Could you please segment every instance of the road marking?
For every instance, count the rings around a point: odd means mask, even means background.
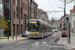
[[[39,44],[39,42],[35,42],[35,45],[38,46]]]
[[[48,42],[42,42],[42,44],[46,44]]]
[[[66,47],[64,46],[65,49],[73,49],[70,47]]]
[[[22,43],[26,41],[20,41],[16,43]]]
[[[39,42],[36,42],[31,45],[35,46],[39,46]]]
[[[63,46],[50,46],[53,48],[63,48]]]

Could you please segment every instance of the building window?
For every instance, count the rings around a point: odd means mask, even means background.
[[[29,21],[29,4],[28,0],[27,1],[27,6],[26,10],[27,8],[27,13],[28,19]]]
[[[34,2],[32,2],[33,7],[34,6]]]
[[[18,23],[17,25],[17,35],[18,33]]]
[[[15,10],[14,12],[14,19],[15,17]]]
[[[22,8],[21,9],[21,19],[23,19],[23,17],[22,14],[23,16]]]
[[[18,8],[18,0],[16,0],[16,5]]]
[[[23,19],[23,15],[22,17],[23,14],[22,7],[22,0],[20,0],[20,4],[21,10],[21,19]]]
[[[14,4],[15,4],[15,0],[14,0]]]
[[[30,2],[31,2],[31,0],[27,0]]]
[[[22,9],[22,0],[20,0],[20,6]]]
[[[13,24],[13,37],[15,34],[15,24]]]
[[[25,22],[24,24],[25,26],[25,31],[26,29],[26,15],[24,13],[24,16],[25,20],[24,18]]]
[[[6,19],[9,19],[9,2],[10,4],[9,0],[4,0],[4,15]]]
[[[22,24],[21,26],[21,35],[22,33]]]
[[[16,16],[17,14],[17,19],[19,19],[18,16],[18,7],[16,9],[17,13]]]
[[[18,0],[16,0],[16,10],[17,14],[15,15],[17,15],[17,19],[19,19],[18,16]]]

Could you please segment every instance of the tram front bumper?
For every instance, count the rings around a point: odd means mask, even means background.
[[[38,35],[27,35],[28,38],[40,38],[40,36]]]

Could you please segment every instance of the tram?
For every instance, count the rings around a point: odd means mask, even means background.
[[[53,34],[53,26],[49,24],[48,23],[38,19],[29,19],[27,26],[28,26],[28,33],[27,37],[30,38],[43,38],[52,34]]]

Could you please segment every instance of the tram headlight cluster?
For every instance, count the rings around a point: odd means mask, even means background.
[[[36,33],[39,34],[39,32]]]
[[[29,35],[29,32],[28,33]]]

